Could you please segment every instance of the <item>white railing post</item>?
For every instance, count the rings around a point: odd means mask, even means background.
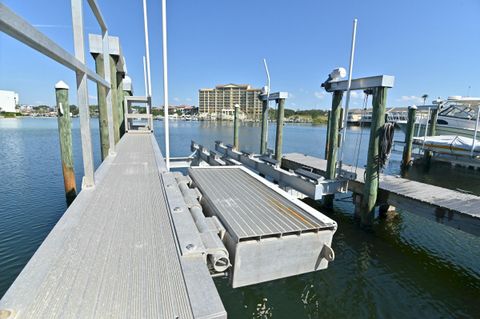
[[[80,117],[80,124],[84,173],[82,187],[88,188],[95,186],[94,177],[93,154],[91,139],[90,124],[89,107],[87,81],[86,67],[82,70],[76,70],[77,94],[77,98]],[[83,21],[83,11],[82,0],[71,0],[72,17],[72,21],[74,40],[74,46],[75,56],[81,63],[85,64],[84,38]]]
[[[165,145],[165,153],[166,167],[168,172],[170,168],[170,159],[169,136],[168,111],[168,105],[169,107],[168,98],[168,70],[167,47],[167,32],[166,9],[166,0],[162,0],[162,22],[163,44],[163,71],[164,93],[164,123]]]

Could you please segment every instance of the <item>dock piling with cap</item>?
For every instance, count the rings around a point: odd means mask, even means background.
[[[380,163],[378,159],[380,152],[380,140],[385,120],[386,103],[387,93],[387,88],[379,86],[374,89],[373,99],[372,118],[371,128],[366,170],[365,181],[361,211],[361,221],[364,226],[369,226],[373,224],[375,207],[377,203],[377,198],[379,186]]]
[[[108,131],[108,119],[106,94],[106,88],[100,84],[97,84],[97,95],[99,118],[99,125],[100,145],[102,161],[109,155],[109,151],[110,147]],[[103,78],[105,75],[105,65],[102,54],[92,53],[92,55],[95,61],[95,65],[96,73]]]
[[[68,206],[72,203],[76,196],[76,186],[73,162],[72,139],[71,127],[70,108],[68,100],[68,92],[69,88],[67,84],[61,81],[55,85],[55,89],[57,106],[57,115],[59,135],[60,149],[65,192],[67,202]]]
[[[414,105],[408,107],[408,113],[407,128],[405,136],[405,144],[403,154],[401,167],[403,171],[408,168],[411,164],[412,150],[412,145],[413,141],[415,124],[417,107]]]
[[[327,150],[328,150],[327,157],[327,166],[326,179],[335,179],[336,175],[336,166],[339,142],[339,126],[341,119],[341,107],[343,95],[343,91],[334,91],[332,101],[332,108],[330,112],[329,122],[328,127],[328,135],[327,139],[328,143]],[[324,196],[323,205],[328,208],[333,208],[334,194]]]

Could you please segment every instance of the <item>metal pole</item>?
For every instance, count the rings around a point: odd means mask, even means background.
[[[328,147],[327,162],[326,179],[336,179],[336,165],[338,149],[338,140],[339,142],[338,134],[340,119],[341,107],[343,95],[343,91],[334,91],[332,101],[332,108],[330,113],[328,135],[328,140],[329,144]],[[329,208],[333,208],[334,195],[326,195],[323,199],[323,203],[325,207]]]
[[[114,132],[113,107],[113,93],[111,89],[111,83],[110,87],[106,88],[106,101],[107,113],[108,131],[109,149],[108,153],[113,156],[116,154],[116,150]],[[104,80],[111,82],[111,64],[109,52],[109,38],[107,30],[103,30],[102,33],[103,55],[104,71]]]
[[[168,172],[170,168],[170,158],[169,135],[168,112],[168,70],[167,47],[167,29],[166,4],[166,0],[162,0],[162,32],[163,40],[162,44],[163,54],[163,67],[164,101],[164,114],[165,154],[166,166]]]
[[[477,115],[475,128],[472,145],[471,152],[471,158],[472,156],[473,158],[476,145],[476,141],[479,124],[480,116],[480,107],[478,107],[477,111]]]
[[[82,188],[87,188],[95,186],[94,176],[93,153],[91,140],[90,123],[87,80],[87,74],[81,70],[77,70],[76,75],[78,105],[80,117],[80,126],[82,146],[82,152],[84,168],[84,176],[82,184]],[[75,56],[81,63],[85,64],[84,36],[83,21],[83,13],[82,0],[71,0],[72,16],[72,21],[74,37],[74,46]]]
[[[377,199],[379,183],[379,162],[378,164],[380,138],[385,121],[385,115],[387,92],[387,88],[383,87],[376,87],[374,91],[371,128],[368,154],[364,190],[361,211],[361,221],[363,225],[369,226],[373,224],[374,216],[374,211]]]
[[[283,134],[284,112],[285,99],[281,98],[282,99],[278,99],[277,118],[276,136],[275,149],[275,158],[279,163],[280,166],[281,164],[282,154]]]
[[[234,148],[235,150],[239,150],[239,110],[240,106],[237,104],[235,104],[234,109],[234,136],[233,140]]]
[[[410,166],[411,162],[412,152],[412,145],[413,141],[416,116],[417,107],[414,104],[413,106],[409,106],[408,110],[408,114],[407,127],[405,137],[405,143],[402,160],[401,168],[403,170]]]
[[[268,95],[266,96],[267,100],[262,101],[262,120],[261,133],[260,150],[260,154],[265,154],[267,150],[268,144],[268,115],[269,117],[268,110]]]
[[[97,96],[99,116],[99,130],[102,161],[109,155],[110,144],[109,140],[108,123],[108,116],[106,98],[106,88],[99,84],[97,84]],[[105,77],[103,55],[101,54],[92,54],[94,58],[95,62],[95,66],[97,74],[104,78]]]
[[[75,175],[73,161],[72,140],[70,110],[68,99],[68,92],[69,88],[62,80],[55,85],[55,89],[57,106],[57,115],[59,135],[61,160],[62,162],[62,168],[64,180],[64,185],[67,203],[69,206],[76,196],[76,188]]]
[[[340,153],[339,170],[341,170],[342,166],[343,159],[344,147],[346,136],[348,116],[350,97],[350,93],[352,77],[355,49],[356,36],[357,28],[357,19],[354,19],[353,24],[352,38],[351,47],[350,61],[349,66],[349,73],[347,89],[346,93],[345,108],[342,119],[343,119],[343,123],[342,132]]]
[[[143,61],[144,77],[144,82],[145,92],[145,96],[148,97],[148,91],[147,76],[146,65],[145,56],[143,56]]]
[[[144,25],[145,40],[146,60],[146,68],[147,82],[146,80],[147,85],[148,85],[146,89],[147,91],[147,97],[151,97],[152,93],[151,84],[151,71],[150,66],[149,45],[149,41],[148,24],[147,9],[147,5],[146,0],[143,0]],[[147,114],[150,114],[150,105],[147,104]]]

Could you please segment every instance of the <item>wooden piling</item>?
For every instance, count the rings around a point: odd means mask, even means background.
[[[338,145],[339,139],[338,140],[339,126],[341,117],[341,106],[343,94],[343,91],[334,91],[333,95],[332,104],[332,108],[330,114],[329,125],[328,134],[329,132],[328,140],[329,144],[328,147],[327,164],[326,179],[332,179],[336,178],[336,166],[338,149]],[[334,194],[324,196],[323,201],[324,206],[331,209],[333,206]]]
[[[429,125],[428,136],[435,136],[436,134],[436,128],[438,116],[438,108],[434,108],[431,113],[430,121]],[[424,150],[424,158],[427,165],[429,165],[431,160],[432,155],[432,151]]]
[[[408,110],[408,114],[407,127],[405,137],[405,142],[402,160],[401,169],[404,170],[408,168],[411,164],[412,150],[412,145],[413,141],[415,124],[417,107],[414,104],[413,106],[409,106]]]
[[[112,109],[113,120],[114,136],[115,145],[120,139],[120,124],[119,117],[121,113],[119,113],[119,104],[118,100],[119,98],[118,93],[117,74],[117,70],[116,66],[118,58],[117,56],[109,55],[110,63],[110,81],[111,87]]]
[[[109,143],[108,126],[107,104],[106,101],[106,88],[98,83],[97,85],[97,96],[99,116],[99,124],[101,153],[102,161],[108,156],[110,147]],[[96,73],[104,79],[105,73],[103,55],[99,54],[92,54],[94,58],[95,62]]]
[[[281,98],[279,100],[278,98],[277,119],[276,133],[275,150],[275,158],[278,162],[279,165],[281,165],[282,154],[283,142],[283,131],[284,117],[284,113],[285,99]]]
[[[330,142],[329,141],[329,135],[331,119],[331,111],[328,111],[327,114],[327,130],[326,135],[325,148],[325,152],[324,157],[327,161],[328,160],[329,146]]]
[[[262,121],[261,132],[260,151],[261,156],[267,152],[268,142],[268,116],[269,118],[268,109],[268,97],[267,95],[267,99],[263,101],[262,106]]]
[[[55,89],[57,106],[57,115],[59,135],[61,160],[62,162],[62,168],[64,180],[64,186],[67,203],[69,206],[76,196],[76,185],[73,161],[72,140],[71,126],[70,109],[68,99],[68,92],[69,88],[62,80],[55,85]]]
[[[237,104],[235,104],[234,109],[234,132],[233,145],[235,150],[239,150],[239,112],[240,106]]]
[[[118,116],[119,136],[120,138],[124,135],[125,131],[125,125],[124,104],[124,98],[123,81],[125,74],[124,72],[120,72],[118,70],[116,74],[117,78],[117,94],[118,112]]]
[[[361,223],[365,226],[369,226],[373,224],[375,207],[377,200],[379,181],[379,170],[380,170],[378,158],[379,158],[380,139],[383,127],[385,123],[385,116],[387,92],[387,88],[383,87],[378,87],[374,89],[372,113],[372,119],[368,154],[365,181],[361,211]]]

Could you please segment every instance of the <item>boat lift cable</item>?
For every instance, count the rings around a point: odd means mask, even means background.
[[[354,170],[355,176],[357,173],[359,159],[359,156],[361,148],[363,137],[363,123],[362,119],[365,117],[368,103],[368,98],[370,93],[367,89],[364,92],[364,101],[363,108],[360,121],[360,133],[357,137],[354,154],[355,154],[356,158],[355,159],[355,172]]]

